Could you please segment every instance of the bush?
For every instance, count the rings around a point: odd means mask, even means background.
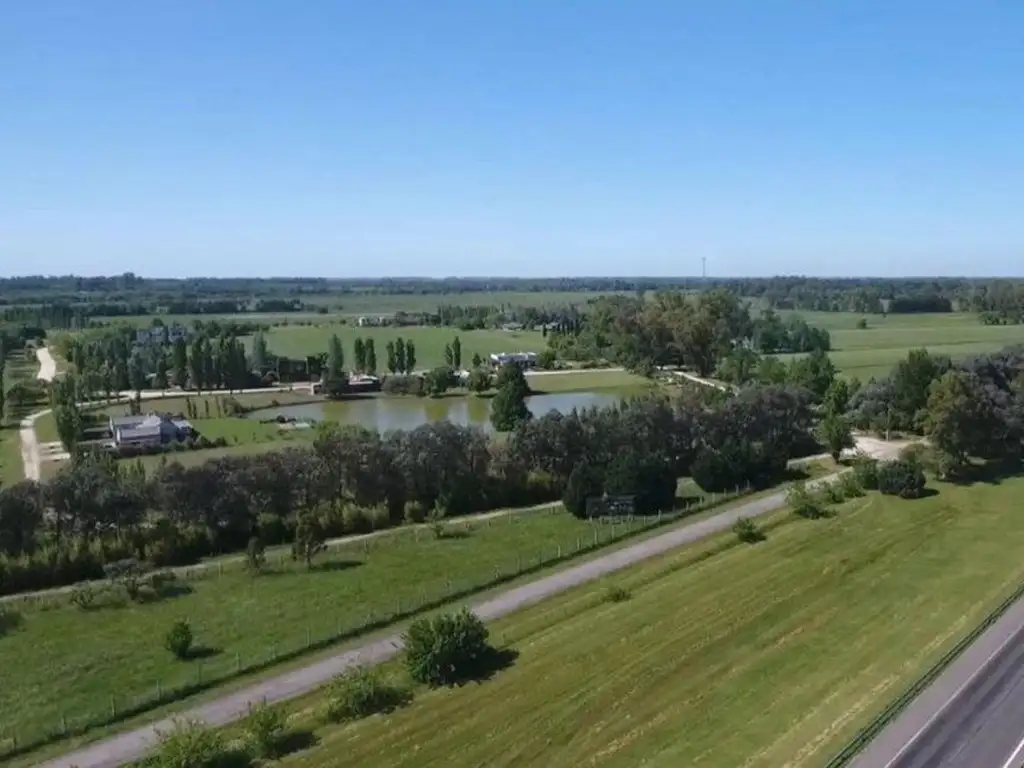
[[[87,582],[74,587],[71,591],[69,601],[71,604],[83,610],[88,610],[94,607],[96,595],[92,587]]]
[[[813,494],[809,492],[803,482],[798,482],[793,485],[787,494],[787,502],[795,514],[806,519],[819,519],[826,516],[826,512],[820,500]]]
[[[406,690],[389,682],[377,670],[361,667],[355,667],[336,677],[328,687],[325,718],[333,723],[357,719],[379,713],[391,711],[407,701],[410,695]]]
[[[254,706],[250,704],[249,713],[243,722],[246,743],[252,755],[258,758],[275,758],[278,754],[280,745],[284,738],[287,726],[287,718],[281,709],[269,706],[265,701]]]
[[[879,466],[877,474],[878,488],[883,494],[894,495],[907,499],[922,497],[926,481],[923,471],[917,466],[906,461],[898,460],[885,463]]]
[[[849,499],[863,496],[864,492],[856,475],[854,472],[844,472],[839,477],[835,484],[842,490],[845,499]]]
[[[487,641],[489,632],[481,620],[466,608],[459,612],[419,619],[412,624],[404,636],[406,666],[413,680],[435,687],[454,684],[474,678],[484,672],[493,652]]]
[[[165,648],[171,652],[174,656],[180,660],[187,659],[193,642],[193,635],[189,625],[186,621],[178,620],[171,628],[166,635],[164,641]]]
[[[566,509],[574,516],[581,519],[587,517],[587,502],[588,498],[601,495],[601,480],[599,471],[584,458],[574,467],[569,476],[562,497],[562,502]]]
[[[605,602],[616,603],[625,602],[631,598],[631,593],[626,589],[616,585],[611,585],[606,590],[603,598]]]
[[[425,383],[422,377],[414,375],[393,375],[385,378],[381,388],[384,393],[395,395],[408,395],[421,396],[426,393]]]
[[[407,523],[419,524],[425,521],[427,514],[427,508],[422,502],[415,500],[410,500],[405,503],[404,508],[404,518]]]
[[[171,731],[159,733],[160,745],[153,757],[146,761],[146,765],[158,768],[223,768],[240,764],[236,755],[232,753],[220,732],[198,721],[190,720],[178,720]]]
[[[739,517],[734,523],[732,527],[733,531],[741,542],[749,544],[754,544],[765,540],[766,536],[760,528],[751,520],[744,517]]]
[[[113,586],[118,584],[122,586],[129,599],[136,600],[139,596],[142,580],[147,567],[134,558],[126,558],[105,564],[102,570]]]
[[[877,490],[879,487],[878,470],[878,461],[872,458],[865,456],[859,456],[854,459],[853,468],[853,474],[860,487],[865,490]]]

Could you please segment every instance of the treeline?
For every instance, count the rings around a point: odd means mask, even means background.
[[[1005,462],[1017,468],[1024,454],[1024,346],[1013,346],[996,353],[980,355],[955,364],[947,356],[933,355],[923,349],[913,351],[884,378],[874,380],[851,396],[849,416],[855,426],[880,432],[908,432],[927,435],[935,451],[937,472],[942,475],[955,475],[969,468],[972,459]]]
[[[772,310],[753,318],[748,304],[737,294],[719,289],[697,294],[661,291],[651,298],[622,296],[604,297],[592,302],[589,312],[565,333],[558,327],[548,334],[549,345],[560,358],[582,360],[607,359],[634,371],[648,374],[660,366],[682,365],[694,368],[703,376],[711,375],[722,361],[739,349],[758,350],[765,354],[796,352],[828,351],[831,347],[828,331],[811,327],[797,316],[784,321]]]
[[[40,484],[27,480],[0,491],[0,592],[11,593],[102,577],[104,564],[131,556],[159,567],[191,563],[204,556],[244,549],[255,536],[266,545],[294,540],[296,527],[322,538],[379,529],[400,523],[559,499],[566,491],[573,475],[614,479],[614,486],[588,480],[587,492],[630,492],[638,496],[640,512],[671,502],[668,481],[689,472],[709,491],[768,485],[784,472],[787,459],[812,451],[810,404],[807,394],[792,388],[751,388],[734,397],[652,397],[629,401],[613,408],[550,415],[518,423],[506,440],[491,440],[481,431],[444,422],[384,436],[364,429],[324,424],[311,446],[249,456],[216,459],[194,467],[165,462],[148,479],[140,465],[117,463],[109,455],[78,452],[52,479]],[[661,477],[660,496],[651,501],[650,477]]]

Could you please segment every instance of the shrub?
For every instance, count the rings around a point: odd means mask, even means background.
[[[252,576],[259,575],[265,566],[266,562],[265,546],[262,540],[259,536],[251,536],[248,542],[246,552],[246,568]]]
[[[879,487],[878,470],[878,461],[872,458],[865,456],[859,456],[854,459],[853,468],[853,474],[861,488],[868,490],[877,490]]]
[[[336,677],[328,687],[325,717],[332,722],[339,722],[361,718],[395,709],[407,701],[409,695],[406,690],[389,682],[377,670],[361,667],[355,667]]]
[[[0,603],[0,638],[19,626],[22,621],[22,616],[17,610],[10,606]]]
[[[237,764],[237,759],[229,749],[221,733],[196,720],[177,720],[170,731],[159,733],[160,745],[156,753],[146,764],[155,768],[224,768]]]
[[[287,718],[281,709],[269,706],[265,701],[254,706],[250,704],[249,713],[243,722],[246,743],[252,755],[258,758],[273,758],[277,756],[287,728]]]
[[[766,536],[760,528],[751,520],[744,517],[739,517],[734,523],[732,527],[733,531],[741,542],[749,544],[754,544],[765,540]]]
[[[165,648],[171,652],[174,656],[180,660],[187,659],[193,642],[193,635],[188,623],[183,620],[178,620],[171,628],[165,636],[164,642]]]
[[[835,484],[842,490],[845,499],[849,499],[863,496],[864,492],[856,475],[854,472],[844,472],[839,477]]]
[[[489,632],[481,620],[467,609],[457,612],[419,619],[410,626],[404,637],[406,666],[413,680],[435,687],[453,684],[479,676],[485,669],[493,650],[487,642]]]
[[[605,602],[616,603],[625,602],[631,598],[631,593],[624,588],[617,585],[610,585],[605,591],[603,598]]]
[[[587,518],[587,499],[601,494],[601,481],[599,471],[584,458],[574,467],[569,476],[562,497],[562,502],[566,509],[574,516],[578,518]]]
[[[353,504],[345,505],[342,511],[342,517],[345,534],[361,534],[371,532],[373,527],[371,519],[366,510]]]
[[[809,492],[803,482],[798,482],[793,485],[787,494],[787,501],[795,514],[806,519],[819,519],[826,516],[826,512],[820,500],[813,494]]]
[[[134,558],[125,558],[104,565],[103,569],[112,586],[120,584],[129,599],[136,600],[139,596],[143,576],[145,575],[146,567]]]
[[[96,595],[92,587],[87,583],[76,585],[71,591],[69,601],[71,604],[83,610],[87,610],[94,607]]]
[[[410,500],[405,503],[404,508],[404,518],[407,523],[422,523],[426,519],[427,511],[426,507],[422,502],[415,500]]]
[[[894,495],[907,499],[922,497],[925,486],[925,476],[920,467],[905,461],[899,460],[885,463],[879,466],[877,474],[878,488],[883,494]]]

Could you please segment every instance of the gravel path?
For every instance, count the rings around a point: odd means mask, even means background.
[[[737,505],[710,518],[674,529],[516,588],[510,589],[489,600],[472,605],[471,609],[484,620],[496,619],[587,582],[727,529],[740,517],[754,517],[780,509],[786,504],[784,491]],[[357,665],[374,665],[395,657],[402,649],[401,634],[397,633],[293,671],[285,673],[180,713],[177,717],[201,720],[211,725],[224,725],[245,716],[251,703],[284,701],[311,692],[347,669]],[[58,759],[42,764],[46,768],[112,768],[140,758],[158,742],[158,732],[173,728],[173,719],[165,718],[159,722],[99,741]],[[833,481],[837,474],[816,481],[814,485]]]

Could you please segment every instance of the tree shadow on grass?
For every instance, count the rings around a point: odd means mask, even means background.
[[[220,655],[224,651],[221,649],[202,645],[198,645],[189,649],[186,659],[191,661],[211,658]]]
[[[360,560],[329,560],[314,565],[312,571],[317,572],[339,572],[359,567],[365,564]]]
[[[22,614],[15,609],[8,606],[0,606],[0,638],[15,630],[21,626],[24,620]]]
[[[276,753],[279,758],[309,749],[317,745],[320,740],[312,731],[303,729],[289,731],[285,734],[276,745]]]
[[[470,538],[472,536],[472,532],[464,528],[457,528],[453,529],[445,529],[438,538],[438,540],[462,540]]]
[[[273,578],[307,573],[328,572],[339,572],[362,566],[364,562],[360,560],[329,560],[318,563],[314,561],[312,568],[306,568],[304,563],[296,563],[291,566],[275,567],[266,567],[258,574],[257,578]]]
[[[455,682],[455,686],[462,686],[471,683],[480,683],[489,680],[499,672],[512,666],[518,658],[519,651],[512,648],[492,648],[481,658],[472,676]]]
[[[1021,475],[1024,470],[1019,462],[1007,461],[988,461],[981,463],[971,463],[966,466],[958,468],[955,473],[950,473],[946,481],[959,486],[968,486],[979,483],[998,485],[1005,479]]]
[[[182,582],[174,581],[140,591],[137,602],[148,604],[155,603],[191,594],[195,591],[192,585]]]

